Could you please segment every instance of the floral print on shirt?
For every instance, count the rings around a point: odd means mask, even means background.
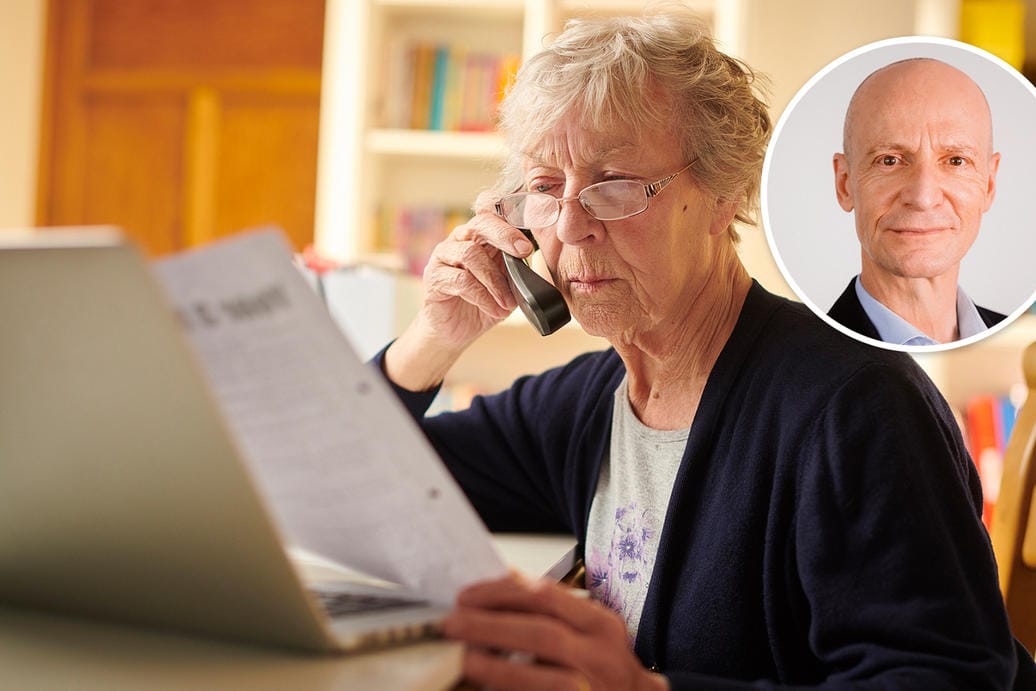
[[[654,541],[657,535],[656,523],[649,510],[638,508],[634,501],[616,509],[610,549],[608,555],[602,555],[598,549],[592,549],[587,564],[587,586],[593,598],[620,614],[629,627],[634,603],[644,599],[650,577],[650,570],[654,560],[655,546]]]

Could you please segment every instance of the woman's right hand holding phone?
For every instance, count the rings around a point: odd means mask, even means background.
[[[524,258],[533,252],[533,245],[522,233],[494,213],[492,202],[482,196],[477,204],[478,212],[470,221],[453,229],[449,236],[434,248],[424,271],[422,305],[416,318],[388,350],[385,359],[386,375],[399,386],[414,391],[428,390],[438,384],[455,361],[472,342],[511,313],[516,306],[500,252]]]

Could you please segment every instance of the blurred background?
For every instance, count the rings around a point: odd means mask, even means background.
[[[7,94],[0,112],[0,227],[105,223],[121,225],[153,256],[178,250],[257,224],[272,222],[284,228],[299,251],[312,244],[320,255],[342,262],[370,261],[416,271],[439,229],[463,220],[476,193],[491,180],[503,146],[492,131],[496,99],[524,55],[537,51],[572,16],[640,13],[642,0],[118,0],[13,0],[0,4],[0,80]],[[984,47],[1031,75],[1036,69],[1036,0],[685,0],[712,28],[722,47],[769,77],[775,120],[801,85],[820,68],[848,50],[881,38],[918,34],[953,37]],[[760,249],[757,274],[775,284],[757,233],[748,232],[746,256]]]
[[[430,247],[465,218],[477,192],[491,183],[504,146],[493,130],[494,106],[521,59],[544,45],[573,16],[639,13],[646,3],[630,0],[6,0],[0,4],[0,79],[5,95],[0,112],[0,227],[112,224],[122,227],[151,257],[195,246],[249,227],[273,223],[283,228],[323,289],[333,313],[363,356],[392,337],[416,307],[417,280]],[[798,89],[822,66],[853,48],[878,39],[919,34],[952,37],[986,48],[1031,77],[1036,74],[1036,0],[685,0],[711,27],[722,48],[770,77],[770,100],[775,121]],[[1008,411],[1021,395],[1020,349],[1036,338],[1036,316],[1029,315],[984,343],[919,359],[959,413],[963,426],[983,430],[981,444],[1001,444],[1010,428],[1001,411],[988,423],[974,412],[978,407]],[[496,390],[521,373],[538,371],[600,344],[575,326],[542,340],[517,316],[481,339],[452,374],[442,406],[463,405],[474,392]],[[750,272],[772,291],[792,296],[775,265],[761,229],[747,229],[741,251]]]

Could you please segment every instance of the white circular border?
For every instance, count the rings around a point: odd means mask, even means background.
[[[840,56],[817,72],[799,89],[783,111],[774,129],[763,163],[760,197],[761,210],[764,232],[772,255],[782,275],[798,298],[830,326],[861,342],[890,350],[912,353],[930,353],[956,349],[986,339],[1012,324],[1036,302],[1036,290],[1017,308],[999,323],[975,335],[948,343],[923,346],[909,346],[886,342],[868,337],[848,328],[830,317],[812,301],[800,287],[787,267],[779,250],[773,234],[769,210],[769,173],[776,142],[789,118],[805,95],[821,80],[843,64],[865,54],[892,46],[905,45],[936,45],[959,49],[973,54],[994,64],[1016,80],[1036,99],[1036,87],[1014,68],[998,57],[973,45],[946,38],[923,36],[907,36],[881,40],[864,45]]]

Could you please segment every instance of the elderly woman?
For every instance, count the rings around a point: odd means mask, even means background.
[[[750,278],[737,257],[735,222],[751,220],[770,123],[748,68],[718,51],[693,18],[673,15],[572,23],[546,50],[527,62],[502,107],[502,125],[514,150],[496,193],[435,249],[425,274],[423,307],[409,329],[380,356],[382,369],[492,530],[572,531],[584,547],[590,599],[575,598],[561,586],[510,579],[471,586],[445,624],[446,635],[467,642],[465,675],[495,688],[641,689],[674,687],[755,688],[784,684],[933,689],[1009,687],[1018,668],[988,540],[979,519],[979,484],[951,412],[910,358],[864,346],[831,330],[800,305],[773,296]],[[501,253],[527,257],[535,248],[516,226],[529,226],[557,287],[582,327],[613,346],[537,376],[522,378],[500,395],[476,398],[469,410],[422,418],[438,384],[467,346],[515,309]]]

